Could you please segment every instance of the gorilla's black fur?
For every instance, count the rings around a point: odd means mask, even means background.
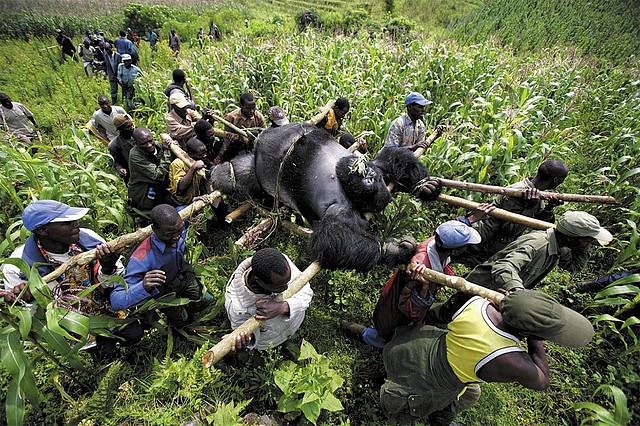
[[[292,123],[281,127],[267,129],[257,139],[253,155],[237,157],[228,164],[219,165],[212,172],[211,180],[214,187],[224,192],[254,197],[259,196],[260,189],[284,204],[300,212],[312,225],[313,233],[309,247],[312,256],[320,261],[324,268],[351,268],[362,271],[370,270],[381,260],[386,247],[387,260],[391,262],[406,263],[415,252],[415,245],[405,239],[401,244],[385,243],[370,232],[368,223],[361,215],[365,212],[380,212],[390,202],[390,196],[385,183],[396,182],[400,191],[422,193],[413,189],[416,183],[429,175],[425,167],[405,148],[384,148],[372,162],[366,162],[356,155],[351,154],[325,131],[306,124]]]

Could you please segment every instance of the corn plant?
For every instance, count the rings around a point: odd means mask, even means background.
[[[623,392],[618,387],[607,385],[600,385],[593,394],[594,399],[599,393],[613,398],[614,405],[613,412],[598,404],[591,402],[582,402],[573,405],[576,411],[585,411],[590,414],[580,422],[581,425],[596,424],[611,426],[623,426],[628,424],[631,420],[631,414],[627,406],[627,399]]]

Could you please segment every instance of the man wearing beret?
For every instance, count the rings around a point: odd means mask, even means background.
[[[477,296],[467,301],[455,314],[446,330],[430,325],[417,325],[399,328],[382,352],[387,378],[380,391],[380,401],[385,414],[403,424],[412,424],[416,421],[426,421],[431,425],[449,425],[457,413],[473,405],[480,397],[480,382],[513,382],[534,390],[546,390],[550,384],[550,372],[544,347],[543,339],[571,348],[583,347],[592,339],[594,332],[590,321],[578,313],[563,306],[546,294],[532,290],[510,291],[498,304]],[[520,347],[520,341],[526,338],[527,351]]]
[[[129,169],[129,156],[130,152],[135,145],[135,141],[133,138],[133,134],[135,127],[131,117],[127,114],[118,114],[113,118],[113,123],[119,133],[116,137],[111,140],[108,145],[108,149],[112,157],[114,167],[119,176],[124,180],[125,184],[128,183],[130,174]]]
[[[392,122],[387,135],[385,146],[397,146],[404,147],[413,151],[419,148],[428,148],[425,139],[426,128],[423,119],[426,106],[433,102],[426,99],[422,94],[415,92],[411,92],[405,99],[406,112]]]
[[[52,291],[73,298],[80,291],[95,284],[103,284],[87,296],[91,303],[79,304],[86,315],[114,315],[108,303],[112,285],[103,283],[110,276],[123,274],[124,268],[119,256],[100,236],[90,229],[80,228],[78,221],[87,214],[89,209],[73,207],[54,200],[40,200],[30,203],[24,210],[22,216],[24,226],[32,233],[25,244],[16,248],[10,257],[24,259],[30,267],[36,263],[42,263],[37,269],[41,276],[45,276],[75,255],[94,249],[96,250],[96,259],[86,265],[69,268],[64,274],[48,284]],[[135,343],[141,339],[143,332],[142,327],[137,321],[119,330],[112,330],[118,339],[96,336],[97,355],[99,359],[117,356],[117,341],[126,346]],[[24,276],[18,267],[6,263],[3,267],[4,286],[10,293],[5,297],[5,301],[11,301],[17,297],[27,285],[28,277]],[[33,297],[27,289],[23,296],[26,301],[31,301]]]
[[[470,282],[496,290],[500,288],[511,290],[515,288],[533,288],[557,265],[570,272],[576,272],[582,270],[586,265],[590,257],[591,248],[594,244],[605,245],[611,242],[613,237],[607,230],[601,227],[597,218],[585,212],[577,211],[568,211],[558,219],[556,228],[531,232],[520,237],[497,253],[484,263],[479,265],[470,272],[466,278]]]

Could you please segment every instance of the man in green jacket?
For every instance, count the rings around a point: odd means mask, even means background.
[[[492,203],[498,208],[529,217],[553,223],[555,219],[553,209],[559,203],[555,198],[544,201],[540,198],[540,192],[555,189],[564,181],[568,174],[568,167],[560,160],[546,160],[539,166],[536,176],[524,179],[510,186],[510,188],[522,189],[524,193],[522,197],[511,197],[499,194]],[[492,217],[486,219],[473,224],[474,229],[482,236],[482,243],[469,248],[462,256],[455,256],[453,260],[464,264],[472,268],[479,264],[484,262],[522,235],[527,230],[525,226],[517,223]]]
[[[607,230],[601,227],[597,218],[585,212],[577,211],[568,211],[558,219],[556,228],[531,232],[520,237],[485,262],[475,267],[466,277],[467,281],[495,290],[503,289],[509,291],[516,289],[532,289],[548,275],[556,265],[570,272],[577,272],[585,267],[590,257],[593,244],[606,245],[614,238]],[[449,322],[453,314],[470,298],[465,293],[456,293],[445,302],[432,305],[425,322],[433,324],[441,324]]]
[[[143,127],[137,127],[133,132],[133,138],[136,144],[131,150],[129,156],[129,170],[130,176],[128,186],[128,195],[130,206],[144,213],[149,211],[155,206],[164,203],[167,194],[168,176],[171,160],[170,142],[163,141],[162,144],[155,142],[153,136],[149,130]]]

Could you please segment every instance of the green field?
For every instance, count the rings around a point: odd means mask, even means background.
[[[584,210],[594,214],[616,237],[610,246],[596,250],[586,271],[574,274],[556,269],[539,287],[593,320],[597,337],[585,349],[573,350],[547,344],[552,379],[548,392],[534,392],[512,384],[485,384],[480,402],[456,419],[468,425],[636,424],[640,423],[638,319],[622,320],[619,309],[637,308],[639,289],[632,283],[622,284],[595,298],[565,289],[574,282],[635,266],[640,262],[637,227],[640,220],[640,85],[637,56],[582,55],[573,44],[516,46],[467,28],[459,22],[476,22],[491,4],[468,1],[451,13],[454,3],[395,1],[393,14],[385,13],[385,2],[366,2],[364,15],[346,9],[364,3],[330,0],[319,2],[262,0],[255,3],[187,2],[182,9],[170,9],[157,28],[163,40],[153,56],[145,42],[141,44],[141,66],[146,74],[136,90],[144,103],[134,115],[136,124],[163,133],[166,98],[162,93],[175,67],[183,68],[191,79],[197,103],[223,114],[236,107],[240,93],[252,91],[263,114],[272,105],[280,105],[293,121],[305,121],[330,99],[345,95],[353,105],[344,125],[351,133],[365,137],[373,154],[382,146],[391,121],[404,111],[403,99],[409,91],[420,91],[433,101],[424,118],[429,132],[444,124],[448,128],[422,159],[434,176],[505,186],[535,173],[539,163],[548,158],[565,160],[571,170],[561,192],[616,196],[620,205],[564,204],[557,211]],[[121,361],[96,367],[89,356],[45,341],[38,324],[47,323],[46,303],[32,321],[0,301],[1,395],[0,422],[32,424],[110,425],[179,424],[192,420],[199,424],[236,424],[246,413],[269,414],[284,424],[310,424],[301,412],[286,413],[277,402],[294,391],[278,388],[274,374],[282,374],[299,352],[304,338],[327,360],[298,363],[297,372],[311,395],[313,379],[335,375],[345,380],[334,392],[343,409],[322,410],[316,424],[385,425],[377,394],[385,375],[380,352],[344,337],[338,328],[341,318],[369,324],[377,298],[391,271],[382,265],[365,275],[350,271],[323,271],[311,281],[315,295],[303,326],[287,346],[288,355],[271,350],[262,365],[237,367],[222,362],[210,370],[201,368],[202,353],[230,329],[221,304],[229,275],[253,250],[233,252],[233,242],[261,218],[252,212],[235,224],[222,228],[209,225],[204,215],[195,220],[189,235],[189,258],[219,306],[202,323],[212,334],[197,336],[163,327],[150,330],[139,345],[125,350]],[[0,45],[0,56],[12,71],[0,74],[0,90],[31,108],[45,136],[34,156],[21,144],[0,143],[1,256],[6,256],[27,237],[19,213],[31,200],[49,198],[92,209],[84,224],[110,238],[133,231],[133,222],[126,212],[126,187],[113,171],[106,147],[81,128],[97,108],[96,96],[108,91],[108,83],[98,77],[88,81],[78,63],[60,63],[54,39],[46,34],[62,19],[78,30],[85,24],[70,10],[61,17],[53,13],[78,4],[62,0],[26,6],[4,1],[17,16],[31,16],[29,25],[42,24],[42,38],[29,33],[29,41],[6,39]],[[398,194],[384,213],[374,219],[374,230],[384,238],[408,234],[424,240],[439,223],[464,212],[441,202],[424,204]],[[272,246],[284,251],[302,269],[311,263],[303,240],[278,227],[253,249]],[[312,4],[326,25],[322,29],[297,32],[294,15]],[[223,41],[200,49],[195,40],[196,31],[212,18],[222,30]],[[176,27],[185,44],[178,60],[173,59],[165,37],[170,27]],[[112,34],[125,19],[112,2],[104,29]],[[413,30],[390,31],[392,20],[411,20]],[[491,198],[478,193],[446,191],[478,202]],[[598,404],[578,410],[573,404],[582,402]],[[39,344],[64,367],[44,355]],[[618,388],[615,399],[606,392]]]

